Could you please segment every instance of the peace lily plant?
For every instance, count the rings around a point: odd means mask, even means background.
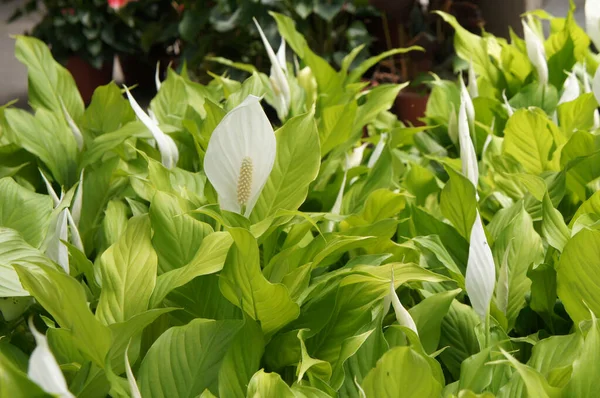
[[[423,126],[406,126],[389,111],[403,85],[385,84],[370,88],[360,79],[382,59],[417,48],[392,50],[356,63],[361,47],[346,56],[338,71],[312,51],[289,18],[274,13],[282,43],[276,54],[257,24],[270,64],[269,76],[253,66],[215,57],[210,60],[247,72],[245,81],[217,75],[205,86],[192,81],[186,72],[169,69],[147,109],[135,102],[136,90],[110,84],[99,88],[86,108],[69,73],[51,57],[44,44],[30,37],[16,37],[16,57],[27,66],[32,113],[5,104],[0,111],[0,398],[9,397],[345,397],[593,397],[597,396],[600,298],[600,221],[598,111],[600,96],[597,1],[586,3],[586,28],[576,26],[573,7],[564,19],[538,10],[524,15],[524,36],[505,39],[467,32],[449,14],[437,13],[455,29],[455,50],[467,68],[451,82],[434,75]]]

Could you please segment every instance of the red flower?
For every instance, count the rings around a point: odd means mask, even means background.
[[[112,9],[117,10],[125,6],[130,2],[134,1],[138,1],[136,0],[108,0],[108,4]]]

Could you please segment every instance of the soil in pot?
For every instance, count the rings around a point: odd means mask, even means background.
[[[71,56],[67,61],[66,66],[67,70],[71,73],[76,83],[83,100],[87,104],[90,102],[94,91],[99,86],[108,84],[112,81],[113,69],[113,60],[105,62],[100,69],[94,68],[89,62],[78,56]]]

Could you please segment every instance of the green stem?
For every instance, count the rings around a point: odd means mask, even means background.
[[[488,311],[485,318],[485,331],[484,329],[485,334],[485,338],[484,342],[485,348],[489,347],[491,338],[490,331],[490,316],[489,309]]]

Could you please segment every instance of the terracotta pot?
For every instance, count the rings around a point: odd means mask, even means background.
[[[113,69],[113,60],[104,63],[101,69],[95,69],[92,65],[82,58],[78,56],[70,56],[66,64],[66,68],[72,75],[76,83],[83,100],[87,105],[90,101],[94,91],[97,87],[110,83],[112,79]]]
[[[429,93],[422,93],[402,90],[398,95],[394,104],[395,112],[399,119],[400,120],[408,124],[412,124],[414,126],[421,126],[426,125],[418,119],[424,118],[429,95]]]

